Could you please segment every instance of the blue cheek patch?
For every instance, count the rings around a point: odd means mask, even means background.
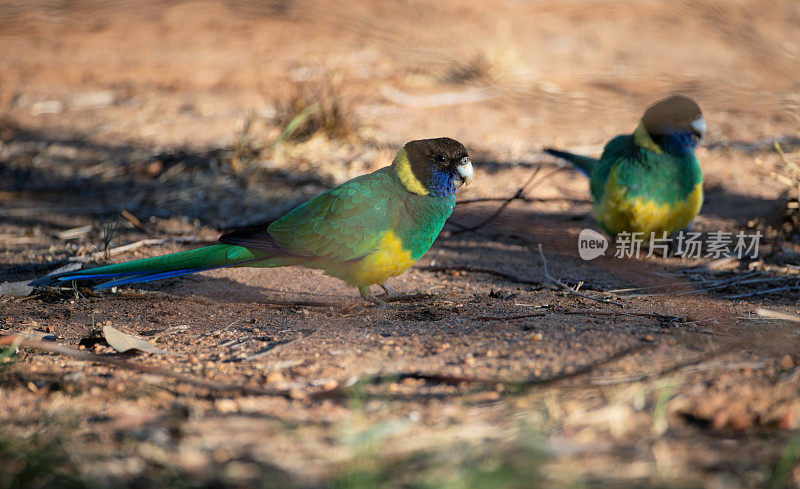
[[[662,139],[662,147],[668,152],[674,154],[681,154],[694,149],[698,146],[699,141],[694,138],[693,134],[689,131],[684,131],[674,132],[674,130],[668,130],[666,135]]]
[[[430,174],[425,186],[428,188],[432,195],[439,197],[447,197],[453,195],[456,189],[453,183],[453,178],[450,172],[446,172],[436,169]]]

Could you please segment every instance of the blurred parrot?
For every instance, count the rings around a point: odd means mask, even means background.
[[[549,148],[545,152],[568,161],[589,176],[595,215],[603,229],[611,235],[623,232],[642,232],[645,240],[649,240],[652,232],[660,239],[664,233],[670,234],[687,227],[700,211],[703,201],[703,173],[694,151],[706,133],[707,127],[699,106],[687,96],[674,95],[658,101],[648,108],[633,134],[617,136],[606,145],[599,160]]]
[[[456,188],[473,181],[473,168],[465,146],[450,137],[409,141],[397,154],[391,165],[352,179],[302,204],[270,223],[238,229],[221,236],[218,244],[188,251],[72,272],[55,277],[58,281],[106,280],[95,289],[105,289],[126,284],[147,282],[225,267],[276,267],[298,265],[321,270],[357,288],[363,298],[376,304],[384,303],[370,292],[370,285],[380,284],[388,295],[393,291],[383,283],[389,278],[402,274],[429,249],[453,211]]]

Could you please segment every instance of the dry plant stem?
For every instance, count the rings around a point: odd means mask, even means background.
[[[783,280],[783,278],[776,278],[774,277],[753,279],[752,277],[758,276],[759,272],[752,272],[739,277],[735,277],[731,279],[724,280],[696,289],[688,291],[674,293],[674,295],[679,296],[690,295],[727,287],[727,286],[742,283],[748,283],[768,281]],[[668,292],[662,294],[662,295],[671,294]]]
[[[551,197],[547,198],[531,197],[522,195],[516,199],[526,203],[532,203],[539,202],[537,203],[554,202],[567,202],[579,204],[592,204],[593,200],[570,198],[572,197]],[[497,202],[503,202],[508,199],[504,197],[486,197],[484,198],[479,198],[459,200],[457,203],[458,206],[462,206],[476,203]]]
[[[524,198],[524,194],[530,186],[541,183],[552,176],[561,171],[563,167],[557,168],[550,172],[545,174],[537,180],[536,177],[540,174],[542,167],[538,166],[531,176],[528,179],[512,196],[508,198],[488,217],[483,221],[476,225],[468,227],[455,223],[453,224],[462,228],[452,232],[452,235],[478,230],[499,216],[512,201],[519,199]]]
[[[725,299],[738,299],[768,294],[778,292],[789,291],[798,286],[794,285],[792,286],[785,286],[751,292],[752,293],[739,294],[726,296]]]
[[[547,262],[543,252],[541,242],[538,245],[538,251],[543,263],[544,276],[555,284],[573,295],[574,295],[588,299],[602,303],[612,304],[620,307],[624,307],[622,303],[617,302],[605,299],[597,298],[586,295],[579,292],[557,279],[551,276],[548,271]]]
[[[573,310],[566,310],[564,311],[541,312],[511,316],[480,316],[475,319],[479,320],[496,321],[510,321],[535,317],[543,317],[549,314],[582,315],[615,316],[622,316],[639,317],[663,319],[672,322],[678,322],[683,319],[679,317],[664,315],[656,313],[643,313],[616,311]]]

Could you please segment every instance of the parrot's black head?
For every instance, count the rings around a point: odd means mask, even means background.
[[[666,151],[670,153],[680,154],[697,147],[705,135],[707,130],[706,122],[698,105],[690,98],[679,95],[673,95],[655,103],[648,108],[642,119],[643,126],[654,142]]]
[[[459,186],[471,183],[473,176],[473,167],[466,148],[459,142],[450,138],[444,137],[432,139],[416,140],[406,143],[403,150],[395,161],[395,167],[407,189],[416,193],[438,196],[451,196]],[[402,161],[403,152],[406,160]]]

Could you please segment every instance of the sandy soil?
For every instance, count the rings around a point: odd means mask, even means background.
[[[56,464],[92,487],[439,487],[529,487],[534,483],[547,487],[799,487],[800,374],[797,331],[791,323],[757,317],[759,307],[796,314],[800,285],[796,208],[787,207],[787,179],[795,178],[772,147],[779,140],[788,160],[800,163],[800,2],[531,1],[351,2],[87,2],[9,2],[0,5],[0,262],[0,281],[25,280],[48,273],[69,259],[153,237],[168,241],[112,257],[113,262],[155,255],[214,241],[222,229],[268,220],[337,183],[387,164],[398,147],[410,139],[448,135],[464,142],[476,161],[476,183],[460,192],[459,200],[509,197],[536,171],[545,176],[482,228],[461,232],[491,216],[501,201],[461,204],[429,254],[391,285],[410,296],[385,308],[371,307],[337,280],[306,269],[220,270],[106,294],[83,289],[50,290],[0,303],[0,334],[44,331],[62,345],[221,384],[211,389],[157,375],[23,348],[0,367],[0,453],[9,461],[24,445],[58,447]],[[705,173],[706,202],[695,231],[764,232],[759,259],[733,260],[662,258],[580,260],[576,235],[595,227],[586,179],[543,156],[540,149],[554,145],[597,155],[611,135],[633,130],[646,105],[672,91],[691,95],[699,102],[709,123],[710,135],[698,151]],[[320,132],[270,148],[285,126],[285,101],[304,89],[341,102],[350,134],[335,138]],[[171,354],[118,355],[95,333],[105,325],[143,337]],[[495,476],[508,468],[514,482],[475,482],[474,472]],[[544,275],[548,274],[603,302],[568,293]]]

